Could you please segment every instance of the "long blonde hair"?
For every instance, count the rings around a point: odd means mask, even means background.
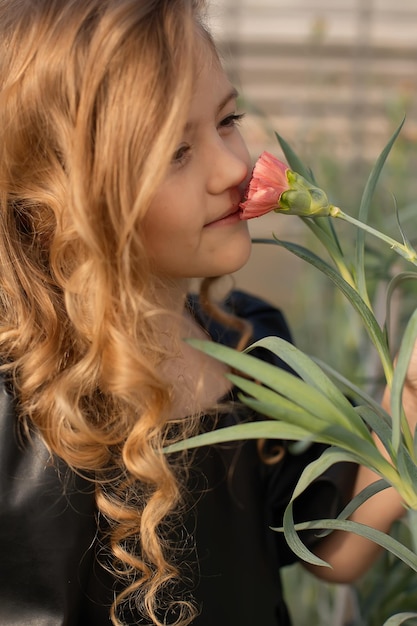
[[[193,0],[0,0],[0,351],[3,368],[13,380],[22,418],[38,429],[50,450],[75,470],[94,477],[99,511],[109,520],[115,572],[120,571],[126,586],[113,607],[112,622],[118,625],[117,607],[137,593],[145,617],[160,625],[158,600],[179,574],[167,555],[161,533],[162,523],[180,502],[180,487],[174,471],[161,452],[166,434],[165,416],[171,393],[158,375],[158,364],[164,357],[154,324],[158,313],[139,226],[173,153],[187,114],[193,86],[196,42],[204,31],[200,24],[201,2]],[[187,624],[194,611],[189,602],[172,601],[177,624]]]

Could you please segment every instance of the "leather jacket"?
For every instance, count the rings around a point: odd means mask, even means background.
[[[102,535],[95,505],[93,484],[70,470],[61,459],[52,457],[42,440],[34,431],[28,439],[19,426],[13,394],[0,376],[0,626],[110,626],[109,607],[114,596],[115,579],[98,564]],[[194,456],[194,474],[203,480],[196,494],[196,503],[185,522],[196,541],[198,560],[196,597],[203,610],[193,623],[199,626],[254,626],[286,626],[290,623],[281,590],[279,568],[296,560],[282,536],[270,529],[281,525],[283,511],[304,466],[318,456],[322,448],[313,446],[302,455],[286,454],[281,462],[273,466],[260,464],[255,441],[200,449]],[[356,468],[352,465],[350,471],[328,472],[299,505],[304,519],[336,515],[349,496]],[[289,339],[288,329],[279,311],[264,302],[239,292],[233,292],[232,311],[253,323],[253,341],[273,333]],[[190,300],[191,310],[215,340],[233,346],[236,339],[233,332],[203,317],[195,301]],[[125,618],[127,625],[143,623],[133,606],[132,615]],[[232,413],[224,416],[226,426],[237,417]]]
[[[93,552],[90,548],[96,534],[94,491],[92,484],[72,472],[61,461],[52,458],[41,438],[34,432],[28,440],[20,430],[16,419],[14,398],[2,378],[0,385],[0,626],[72,626],[79,625],[84,595],[92,565]]]

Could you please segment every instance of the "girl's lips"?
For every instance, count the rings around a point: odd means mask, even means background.
[[[226,225],[234,223],[240,221],[240,210],[238,206],[234,211],[224,216],[205,225],[205,228],[209,227]]]

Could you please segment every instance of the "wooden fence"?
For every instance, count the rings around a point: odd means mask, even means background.
[[[412,141],[417,140],[417,3],[413,0],[319,0],[223,0],[217,5],[212,5],[210,16],[213,31],[223,52],[229,72],[251,106],[266,115],[271,125],[290,138],[307,142],[321,135],[331,138],[333,148],[337,156],[373,158],[405,114],[407,119],[403,134]],[[256,132],[253,138],[256,148]]]

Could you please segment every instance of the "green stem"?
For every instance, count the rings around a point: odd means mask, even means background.
[[[301,217],[302,221],[306,224],[323,245],[324,245],[343,279],[353,288],[356,288],[355,283],[349,270],[346,265],[338,242],[331,238],[328,233],[321,226],[322,223],[314,219],[312,219]],[[328,218],[320,218],[324,220]]]
[[[417,266],[417,254],[414,249],[398,242],[390,237],[366,224],[346,214],[339,207],[332,207],[330,211],[330,216],[340,218],[369,233],[390,245],[390,247],[407,260]],[[385,359],[385,346],[379,346],[375,345],[380,355],[381,360],[388,387],[391,387],[393,374],[393,367],[390,359]],[[405,439],[406,446],[411,454],[413,450],[413,441],[407,421],[403,413],[401,418],[403,434]]]
[[[412,248],[400,243],[381,232],[343,212],[340,208],[332,206],[330,210],[330,216],[333,217],[342,219],[371,234],[389,244],[391,248],[397,252],[400,255],[415,265],[417,265],[417,252]]]
[[[368,225],[346,214],[339,207],[331,207],[330,212],[330,216],[340,218],[365,231],[371,234],[390,245],[390,247],[407,260],[417,266],[417,253],[411,246],[402,244]],[[385,346],[376,346],[381,358],[382,363],[388,387],[391,387],[393,372],[393,368],[391,360],[385,360]],[[402,430],[406,446],[411,455],[413,454],[413,438],[410,431],[408,423],[403,412],[401,418]]]

